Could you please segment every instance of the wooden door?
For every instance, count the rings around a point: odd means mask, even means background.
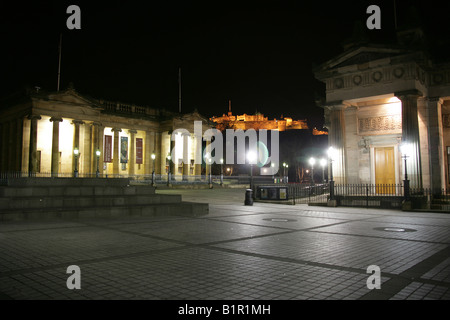
[[[383,147],[379,148],[375,148],[375,185],[385,185],[383,186],[377,186],[376,192],[380,194],[391,194],[395,193],[395,188],[392,186],[395,185],[395,166],[394,151],[394,147]]]

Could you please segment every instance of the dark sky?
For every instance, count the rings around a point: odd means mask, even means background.
[[[342,52],[342,42],[351,36],[355,20],[364,24],[367,18],[366,9],[372,3],[381,7],[382,30],[366,30],[372,40],[391,42],[394,38],[394,1],[271,1],[126,1],[74,1],[44,1],[0,3],[1,69],[2,82],[0,96],[4,96],[25,85],[38,86],[48,91],[56,90],[59,34],[63,33],[61,88],[66,88],[71,81],[79,92],[94,97],[165,108],[174,111],[178,110],[178,67],[182,67],[182,99],[184,112],[189,112],[196,108],[206,116],[220,115],[227,111],[229,98],[234,113],[252,113],[259,111],[272,118],[282,114],[296,118],[307,118],[320,122],[322,111],[314,105],[314,94],[323,94],[324,87],[314,79],[311,68]],[[433,38],[437,32],[448,36],[450,30],[444,18],[449,14],[448,5],[431,1],[396,1],[397,19],[401,23],[410,4],[416,4],[426,31]],[[81,30],[67,30],[66,25],[66,9],[72,3],[81,7]]]

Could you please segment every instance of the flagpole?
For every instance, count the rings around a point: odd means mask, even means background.
[[[61,60],[62,42],[62,32],[60,35],[59,52],[58,70],[57,88],[58,93],[59,92],[60,86],[60,82],[61,64]]]
[[[397,30],[397,21],[396,6],[396,0],[394,0],[394,18],[395,30]]]
[[[181,113],[181,67],[179,67],[178,81],[179,83],[179,102],[178,100],[179,108],[179,113]]]

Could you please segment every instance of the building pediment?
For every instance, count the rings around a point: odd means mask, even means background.
[[[80,94],[73,89],[66,89],[68,90],[48,94],[45,100],[53,101],[53,103],[57,102],[57,103],[73,105],[82,106],[87,106],[91,107],[95,109],[102,109],[96,101],[90,98],[84,96]]]
[[[354,48],[345,52],[339,56],[328,61],[319,66],[315,71],[316,74],[320,74],[332,72],[340,68],[346,67],[354,65],[361,65],[371,63],[373,63],[378,60],[387,59],[399,56],[400,55],[410,53],[403,49],[395,48],[379,47],[363,46],[365,47]]]
[[[209,129],[210,128],[214,126],[214,123],[200,114],[196,111],[192,112],[193,113],[175,115],[172,119],[172,130],[181,129],[186,129],[191,132],[194,132],[194,124],[199,121],[202,122],[203,130]]]

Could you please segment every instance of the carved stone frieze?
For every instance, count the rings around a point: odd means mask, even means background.
[[[388,116],[383,116],[363,118],[358,118],[358,133],[361,135],[372,135],[383,134],[402,133],[402,126],[401,115],[386,115]]]

